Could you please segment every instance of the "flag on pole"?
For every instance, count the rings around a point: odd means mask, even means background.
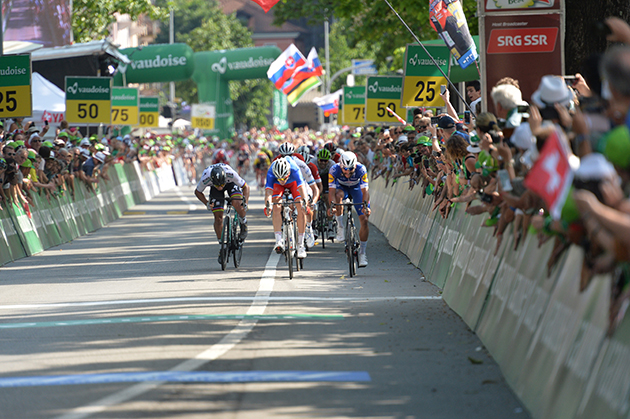
[[[338,113],[339,109],[339,99],[344,89],[340,89],[340,90],[324,96],[315,98],[314,97],[313,102],[321,108],[324,113],[328,113],[328,115]]]
[[[560,135],[557,130],[547,138],[538,158],[524,180],[524,185],[542,198],[546,203],[550,213],[554,219],[559,219],[562,209],[567,197],[573,178],[573,172],[570,165],[567,147],[560,138]]]
[[[287,99],[292,106],[295,107],[302,96],[310,90],[322,84],[320,77],[310,77],[304,81],[296,87],[287,95]]]
[[[305,58],[295,45],[291,44],[270,66],[267,72],[267,76],[274,84],[277,89],[281,89],[299,67],[303,66],[306,62]]]
[[[252,0],[261,6],[265,12],[266,13],[280,0]]]
[[[430,0],[429,11],[430,24],[443,40],[452,53],[456,58],[460,67],[463,69],[472,64],[478,59],[478,54],[472,37],[469,31],[466,18],[463,12],[462,6],[459,0]]]
[[[309,53],[304,64],[295,70],[290,79],[285,82],[282,88],[283,93],[288,94],[294,89],[303,81],[311,77],[319,76],[323,74],[323,68],[318,56],[316,49],[313,47]]]

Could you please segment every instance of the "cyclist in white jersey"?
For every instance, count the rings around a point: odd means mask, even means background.
[[[214,218],[214,229],[218,240],[220,241],[223,225],[223,216],[226,191],[233,200],[232,205],[238,214],[241,225],[240,237],[243,242],[247,235],[247,224],[246,213],[250,190],[249,186],[238,174],[235,170],[228,165],[223,163],[219,163],[207,167],[204,171],[198,184],[195,190],[196,197],[205,205],[208,210],[213,212]],[[211,187],[208,200],[203,192],[207,187]]]

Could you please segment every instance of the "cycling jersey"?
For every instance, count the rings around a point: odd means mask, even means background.
[[[273,173],[273,167],[268,169],[265,189],[273,191],[273,197],[281,196],[285,189],[289,189],[295,200],[302,198],[298,188],[304,184],[304,180],[300,169],[293,159],[287,158],[291,168],[289,177],[286,183],[283,185],[279,183],[277,178]]]
[[[328,192],[328,175],[330,171],[330,170],[334,165],[335,164],[332,160],[328,160],[323,168],[319,165],[317,165],[318,172],[320,176],[322,182],[323,192],[326,193]]]
[[[330,170],[328,176],[328,183],[330,188],[340,189],[341,187],[359,189],[368,189],[367,171],[364,165],[358,162],[355,169],[349,178],[343,174],[340,164],[335,164]]]
[[[310,167],[305,163],[302,156],[296,157],[296,155],[292,155],[290,156],[286,156],[287,160],[294,162],[298,167],[301,173],[303,178],[307,184],[312,185],[310,184],[316,183],[315,178],[312,172]],[[274,161],[281,157],[283,156],[277,156]],[[319,174],[316,170],[316,172],[319,177]]]
[[[254,161],[254,167],[258,169],[266,168],[270,166],[270,160],[267,154],[263,152],[259,153]]]
[[[218,163],[207,167],[204,171],[198,184],[196,189],[200,192],[204,192],[207,187],[213,187],[211,176],[212,169],[215,167],[222,167],[225,173],[226,177],[226,184],[233,183],[239,187],[243,187],[246,182],[239,176],[237,172],[228,165],[223,163]]]
[[[330,170],[328,177],[329,188],[342,190],[345,194],[344,198],[351,197],[358,215],[363,215],[362,207],[363,197],[363,189],[368,189],[367,171],[364,165],[358,162],[354,171],[348,178],[344,175],[339,164],[335,164]],[[330,193],[334,195],[334,191]]]

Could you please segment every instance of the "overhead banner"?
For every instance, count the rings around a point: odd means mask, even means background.
[[[429,15],[431,25],[433,28],[444,41],[456,58],[460,67],[465,68],[474,63],[478,58],[478,54],[467,24],[466,18],[459,0],[432,0],[430,4]]]
[[[366,90],[365,86],[353,86],[355,87],[344,86],[343,95],[343,120],[345,124],[355,126],[361,126],[365,124],[366,96]]]
[[[31,61],[29,53],[24,55],[4,56],[0,57],[0,118],[28,117],[32,115],[31,70]]]
[[[560,0],[484,0],[485,12],[491,12],[509,10],[537,10],[541,9],[556,10],[560,9]]]
[[[366,95],[366,106],[365,115],[367,123],[371,123],[393,125],[401,125],[396,117],[391,115],[387,108],[397,114],[404,113],[401,108],[402,82],[403,77],[397,76],[371,76],[367,78]]]
[[[65,82],[66,104],[66,120],[72,124],[110,124],[111,120],[111,100],[112,88],[111,90],[112,79],[105,77],[66,77]]]
[[[438,46],[429,46],[423,47],[419,45],[409,44],[405,53],[403,87],[402,102],[402,107],[442,107],[446,105],[440,96],[440,85],[448,85],[447,81],[440,71],[441,70],[448,75],[449,65],[450,51],[444,47]],[[425,48],[437,63],[440,67],[438,68],[425,50]]]

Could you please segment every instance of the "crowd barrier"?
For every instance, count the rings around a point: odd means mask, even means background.
[[[422,270],[427,279],[442,289],[444,300],[480,338],[499,365],[507,381],[534,418],[577,418],[581,419],[630,418],[630,321],[627,315],[611,338],[607,336],[611,281],[610,275],[596,277],[582,293],[579,288],[583,254],[579,247],[571,246],[548,276],[547,262],[553,246],[552,240],[539,247],[536,235],[528,234],[515,252],[513,238],[508,229],[495,256],[496,239],[491,228],[481,227],[488,215],[471,216],[464,212],[464,204],[457,205],[445,221],[438,212],[432,212],[433,200],[430,195],[423,199],[419,188],[409,191],[409,184],[401,180],[385,188],[385,181],[380,178],[370,183],[372,215],[369,220],[384,233],[391,245],[406,254],[414,265]]]
[[[62,194],[46,196],[44,192],[32,192],[33,205],[28,207],[28,213],[21,205],[6,203],[0,211],[0,265],[41,252],[46,249],[71,241],[81,236],[98,229],[121,216],[123,212],[133,206],[147,201],[162,192],[175,187],[174,171],[170,165],[164,165],[152,171],[142,171],[137,162],[131,164],[115,164],[106,172],[111,180],[99,182],[95,189],[90,189],[83,181],[74,180],[74,197],[69,189]]]

